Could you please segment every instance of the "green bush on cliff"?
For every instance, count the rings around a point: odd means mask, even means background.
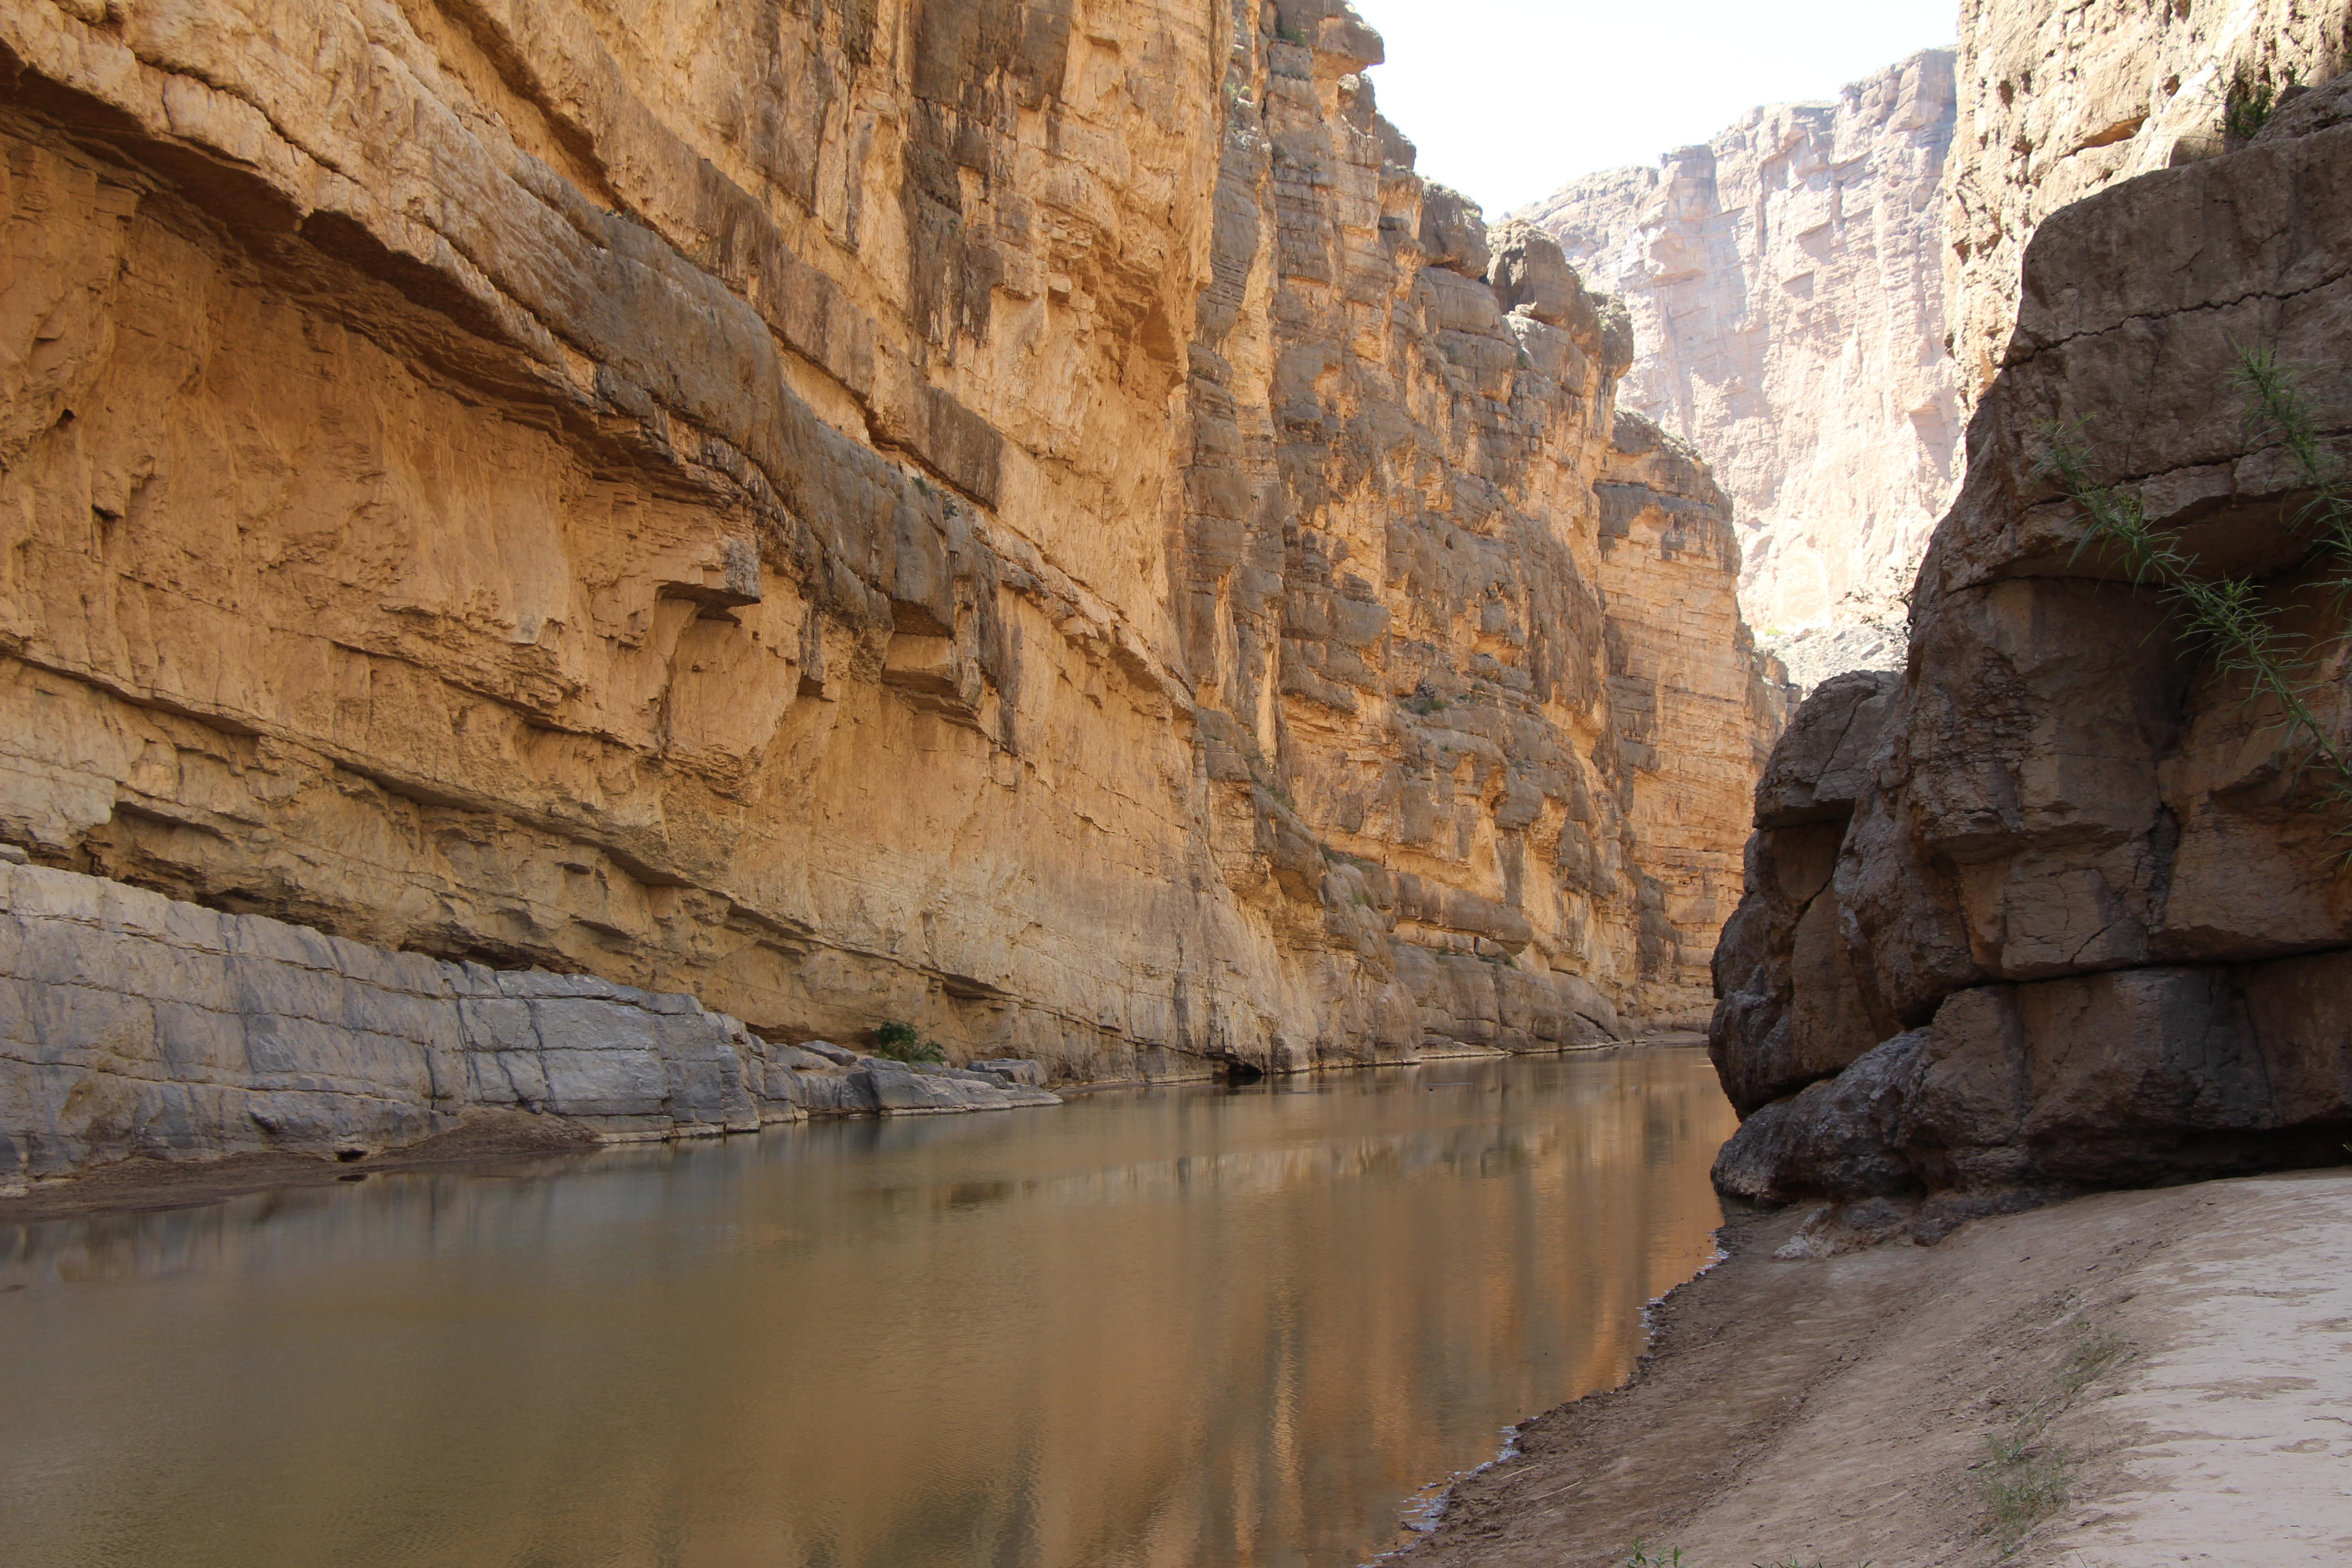
[[[913,1026],[898,1021],[885,1021],[875,1027],[874,1055],[906,1063],[938,1063],[945,1060],[945,1050],[934,1041],[923,1037]]]
[[[2223,135],[2233,142],[2243,142],[2251,140],[2267,121],[2275,105],[2275,92],[2269,81],[2255,82],[2242,71],[2232,81],[2225,96],[2222,122]]]

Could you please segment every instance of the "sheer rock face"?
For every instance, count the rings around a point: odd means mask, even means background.
[[[1736,506],[1747,545],[1741,601],[1769,641],[1811,627],[1819,637],[1902,619],[1897,604],[1958,479],[1958,404],[1944,337],[1940,186],[1953,127],[1953,52],[1930,49],[1848,88],[1837,103],[1759,108],[1708,142],[1670,153],[1657,167],[1617,170],[1580,180],[1523,215],[1556,236],[1577,268],[1628,301],[1637,353],[1622,400],[1690,443],[1712,465]],[[1853,658],[1863,645],[1848,635],[1840,648]]]
[[[2342,179],[2352,126],[2326,127],[2136,180],[2051,216],[2027,252],[2017,346],[1971,421],[1967,487],[1937,533],[1923,570],[1908,668],[1898,683],[1825,685],[1791,722],[1760,786],[1748,894],[1722,943],[1714,1046],[1727,1087],[1749,1117],[1718,1164],[1718,1184],[1744,1197],[1927,1200],[1915,1223],[1929,1237],[1964,1215],[2089,1186],[2339,1159],[2352,1120],[2352,891],[2321,766],[2299,773],[2280,751],[2276,712],[2251,706],[2245,684],[2177,652],[2161,603],[2105,551],[2080,552],[2081,514],[2038,468],[2052,423],[2086,432],[2095,483],[2126,486],[2210,569],[2256,574],[2288,634],[2325,630],[2291,466],[2243,416],[2231,378],[2239,343],[2268,343],[2298,366],[2318,431],[2334,443],[2352,426],[2352,384],[2342,353],[2352,311],[2352,209]],[[2334,735],[2352,722],[2345,644],[2322,637],[2311,706]],[[1877,745],[1856,778],[1853,736],[1875,733]]]
[[[1947,191],[1948,270],[1952,340],[1964,399],[1974,402],[2005,362],[2020,315],[2020,259],[2040,223],[2055,211],[2117,181],[2221,152],[2225,104],[2235,79],[2283,89],[2290,80],[2315,83],[2342,68],[2351,9],[2337,0],[2199,0],[2198,4],[2026,5],[2012,0],[1961,0],[1958,119]]]
[[[776,1038],[852,1038],[881,1018],[909,1019],[957,1053],[1042,1058],[1061,1077],[1151,1076],[1412,1054],[1433,1043],[1533,1047],[1612,1033],[1646,1012],[1653,852],[1612,703],[1599,495],[1629,342],[1622,316],[1519,241],[1501,308],[1475,209],[1432,195],[1358,74],[1381,44],[1341,4],[1206,12],[1139,1],[919,0],[865,7],[513,0],[284,7],[257,0],[26,1],[0,9],[0,205],[12,259],[0,317],[0,835],[44,861],[384,947],[691,994]],[[1696,664],[1747,668],[1718,617],[1644,629]],[[1698,771],[1747,768],[1759,733],[1716,727]]]
[[[1728,500],[1693,450],[1637,413],[1621,412],[1601,486],[1601,584],[1606,595],[1610,701],[1631,786],[1631,823],[1643,869],[1642,972],[1653,1012],[1693,1029],[1704,1028],[1712,1003],[1710,971],[1715,935],[1735,905],[1741,882],[1741,836],[1725,827],[1746,817],[1749,792],[1784,717],[1785,690],[1763,679],[1736,601],[1740,558]],[[1747,756],[1737,750],[1743,736],[1756,746]],[[1727,647],[1747,657],[1726,658]]]
[[[1298,944],[1320,944],[1334,973],[1394,976],[1393,1045],[1565,1043],[1614,1026],[1609,1006],[1651,1021],[1689,1015],[1685,962],[1705,963],[1716,921],[1713,861],[1733,852],[1718,819],[1646,839],[1643,824],[1672,820],[1650,735],[1635,742],[1612,658],[1629,626],[1653,668],[1704,674],[1655,700],[1699,775],[1752,776],[1752,749],[1776,722],[1749,678],[1744,633],[1723,589],[1727,542],[1700,530],[1714,595],[1688,607],[1608,565],[1614,391],[1631,351],[1622,310],[1586,290],[1547,236],[1520,225],[1488,233],[1473,206],[1411,174],[1412,147],[1375,113],[1360,36],[1308,5],[1267,36],[1242,26],[1226,84],[1230,102],[1210,268],[1192,361],[1183,659],[1198,681],[1211,773],[1236,791],[1214,841],[1227,883]],[[1721,686],[1733,710],[1693,720]],[[1303,45],[1339,30],[1349,48]],[[1676,482],[1713,493],[1699,469]]]

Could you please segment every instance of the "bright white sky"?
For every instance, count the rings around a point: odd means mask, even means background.
[[[1490,221],[1591,171],[1654,162],[1675,147],[1707,140],[1751,106],[1832,98],[1843,86],[1925,47],[1954,42],[1958,0],[1355,0],[1357,10],[1385,37],[1388,62],[1371,72],[1380,108],[1418,146],[1420,172],[1480,201]]]

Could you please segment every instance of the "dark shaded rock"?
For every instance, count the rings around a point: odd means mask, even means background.
[[[1710,1050],[1733,1105],[1745,1113],[1844,1068],[1889,1033],[1861,985],[1843,938],[1842,908],[1831,880],[1867,760],[1878,745],[1899,679],[1883,672],[1857,672],[1828,680],[1801,706],[1773,752],[1757,793],[1757,831],[1748,848],[1746,893],[1718,943],[1714,968],[1718,1005],[1710,1027]]]
[[[2085,431],[2095,482],[2123,487],[2210,573],[2248,574],[2283,626],[2311,634],[2309,551],[2290,465],[2242,414],[2231,380],[2241,344],[2267,343],[2304,371],[2303,395],[2324,438],[2352,427],[2352,204],[2338,175],[2352,136],[2315,92],[2288,106],[2292,128],[2238,153],[2129,181],[2053,216],[2028,249],[2018,340],[1970,427],[1969,479],[1921,568],[1906,673],[1830,682],[1798,713],[1759,787],[1747,897],[1718,945],[1713,1050],[1725,1088],[1747,1119],[1716,1167],[1724,1192],[1759,1202],[1917,1205],[1910,1232],[1929,1240],[1966,1219],[2088,1189],[2341,1161],[2352,1121],[2352,872],[2326,836],[2343,824],[2235,682],[2177,645],[2167,603],[2113,554],[2082,548],[2084,520],[2040,467],[2053,424]],[[1840,1206],[1816,1226],[1820,1246],[1886,1227],[1846,1219]],[[2344,706],[2331,690],[2322,720],[2341,729]]]
[[[1757,788],[1756,826],[1769,829],[1850,817],[1902,682],[1900,675],[1884,671],[1857,671],[1831,678],[1813,691],[1795,712]]]

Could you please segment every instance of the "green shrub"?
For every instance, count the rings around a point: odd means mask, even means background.
[[[2234,76],[2225,94],[2221,132],[2229,142],[2242,144],[2252,140],[2264,126],[2277,107],[2281,90],[2267,80],[2255,80],[2242,68]],[[2295,79],[2292,69],[2284,76],[2284,87],[2294,87]]]
[[[2222,123],[2223,135],[2233,142],[2250,141],[2267,121],[2274,105],[2274,92],[2269,82],[2253,83],[2242,74],[2231,84],[2225,98]]]
[[[913,1026],[902,1022],[886,1021],[875,1026],[874,1056],[907,1063],[938,1063],[946,1060],[945,1050],[934,1041],[922,1037]]]

